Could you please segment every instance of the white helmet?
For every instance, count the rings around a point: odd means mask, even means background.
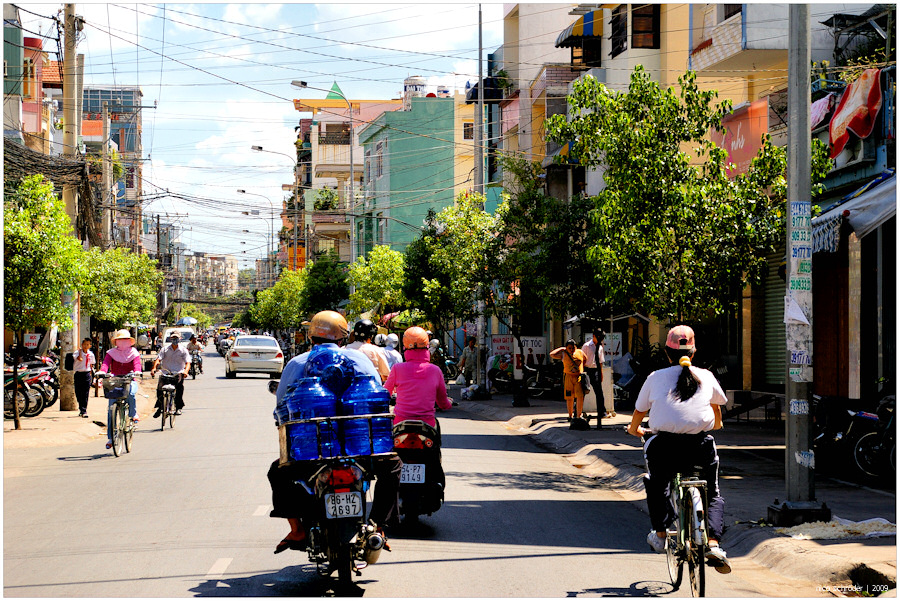
[[[440,343],[438,339],[433,339],[429,341],[429,345],[432,350],[433,350],[439,347]]]
[[[376,346],[383,347],[386,345],[386,338],[384,334],[377,334],[374,339],[374,343]]]
[[[394,333],[387,334],[387,344],[391,346],[396,349],[399,345],[399,339],[398,335]]]

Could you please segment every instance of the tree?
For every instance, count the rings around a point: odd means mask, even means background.
[[[265,328],[276,330],[298,327],[302,321],[301,307],[306,294],[306,283],[308,275],[306,270],[284,270],[280,275],[274,286],[258,293],[256,301],[250,308],[250,313],[253,321]]]
[[[18,348],[22,348],[24,330],[56,322],[62,329],[72,328],[70,308],[63,300],[63,294],[74,294],[81,275],[81,259],[84,253],[79,242],[72,234],[72,226],[63,204],[55,195],[53,183],[45,183],[43,175],[35,175],[23,179],[13,194],[8,195],[4,202],[4,319],[6,327],[14,331]],[[15,429],[21,429],[18,403],[13,402]],[[18,370],[18,353],[15,359],[14,370]]]
[[[693,71],[679,77],[680,92],[660,88],[639,65],[632,75],[627,93],[612,91],[589,75],[575,83],[569,98],[570,120],[564,115],[552,115],[547,124],[550,139],[562,143],[574,141],[572,154],[586,167],[603,166],[606,187],[595,199],[591,214],[595,240],[588,253],[598,281],[613,306],[640,308],[664,319],[700,319],[736,306],[735,290],[760,281],[766,267],[765,256],[783,236],[785,189],[785,151],[772,145],[767,135],[748,172],[729,179],[726,171],[728,154],[708,139],[710,129],[722,131],[721,120],[731,109],[731,101],[716,102],[717,92],[698,89]],[[823,177],[828,165],[822,146],[816,147],[813,171],[814,182]]]
[[[300,309],[302,316],[308,316],[323,310],[335,310],[344,301],[348,299],[349,291],[347,268],[339,262],[338,254],[333,250],[329,250],[306,268],[307,273],[306,290]]]
[[[350,297],[348,312],[351,316],[357,316],[379,306],[381,315],[404,308],[406,302],[402,290],[404,279],[405,258],[403,253],[392,250],[387,245],[377,245],[365,256],[361,256],[350,266],[349,281],[354,290]]]
[[[255,286],[256,276],[256,270],[252,268],[238,270],[238,287],[244,289],[248,289]]]
[[[329,188],[324,188],[317,191],[316,194],[313,207],[315,211],[327,211],[336,209],[338,205],[338,200],[339,198],[336,190]]]
[[[157,261],[151,259],[146,255],[133,253],[130,249],[120,248],[105,250],[95,247],[84,253],[84,277],[80,287],[82,313],[92,315],[96,320],[107,321],[120,325],[130,321],[149,321],[158,305],[156,296],[164,276],[156,267]]]
[[[204,330],[213,324],[213,317],[204,312],[198,307],[192,304],[183,304],[180,311],[181,317],[191,317],[197,320],[197,329]]]

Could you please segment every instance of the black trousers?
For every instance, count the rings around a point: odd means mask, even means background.
[[[175,387],[175,396],[174,401],[176,410],[181,410],[184,406],[183,398],[184,388],[184,376],[179,372],[177,382],[174,383]],[[163,395],[162,388],[163,384],[163,380],[161,377],[158,382],[157,393],[157,401],[156,408],[161,410]]]
[[[78,405],[80,414],[86,413],[88,402],[90,389],[92,381],[92,373],[88,371],[82,372],[77,370],[74,374],[74,391]]]
[[[316,498],[306,490],[300,482],[307,482],[315,472],[319,462],[313,461],[300,461],[280,466],[276,459],[271,465],[267,475],[272,491],[273,508],[269,517],[305,519],[308,524],[318,511]],[[369,517],[380,526],[385,524],[394,525],[399,521],[398,506],[398,492],[402,464],[398,456],[373,458],[371,467],[377,482],[374,491],[374,497]]]
[[[588,374],[591,386],[597,398],[597,408],[598,414],[602,415],[604,413],[603,404],[603,396],[601,378],[601,371],[599,367],[593,368],[585,368],[585,372]]]
[[[662,532],[674,521],[675,513],[668,496],[669,485],[675,474],[680,472],[687,475],[696,470],[707,483],[708,519],[709,535],[711,539],[720,540],[724,529],[724,500],[721,496],[718,484],[719,459],[713,436],[707,433],[691,434],[676,434],[665,432],[659,432],[648,439],[644,445],[644,454],[649,477],[644,480],[652,528],[657,532]]]

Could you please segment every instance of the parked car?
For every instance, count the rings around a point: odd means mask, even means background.
[[[225,374],[227,378],[234,378],[238,372],[253,373],[268,373],[272,379],[280,377],[284,364],[284,355],[276,339],[272,336],[241,334],[236,337],[233,344],[225,353],[226,365],[226,370]]]

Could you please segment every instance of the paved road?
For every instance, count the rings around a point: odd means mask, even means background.
[[[286,533],[286,522],[268,518],[271,500],[265,473],[278,449],[271,413],[275,398],[265,392],[267,377],[251,375],[225,381],[223,360],[208,352],[205,374],[186,384],[186,410],[172,429],[159,430],[157,421],[145,418],[136,434],[133,453],[115,459],[100,442],[60,447],[9,450],[4,456],[4,596],[12,597],[319,596],[333,594],[331,580],[319,578],[303,553],[272,554],[273,545]],[[448,476],[447,504],[418,529],[391,536],[392,552],[364,571],[355,593],[379,597],[534,597],[636,595],[688,596],[687,590],[671,592],[663,557],[649,553],[646,547],[647,517],[634,505],[582,475],[562,457],[543,451],[502,425],[455,409],[442,417],[445,468]],[[731,597],[789,595],[793,592],[750,565],[739,565],[730,577],[709,573],[708,595]]]

